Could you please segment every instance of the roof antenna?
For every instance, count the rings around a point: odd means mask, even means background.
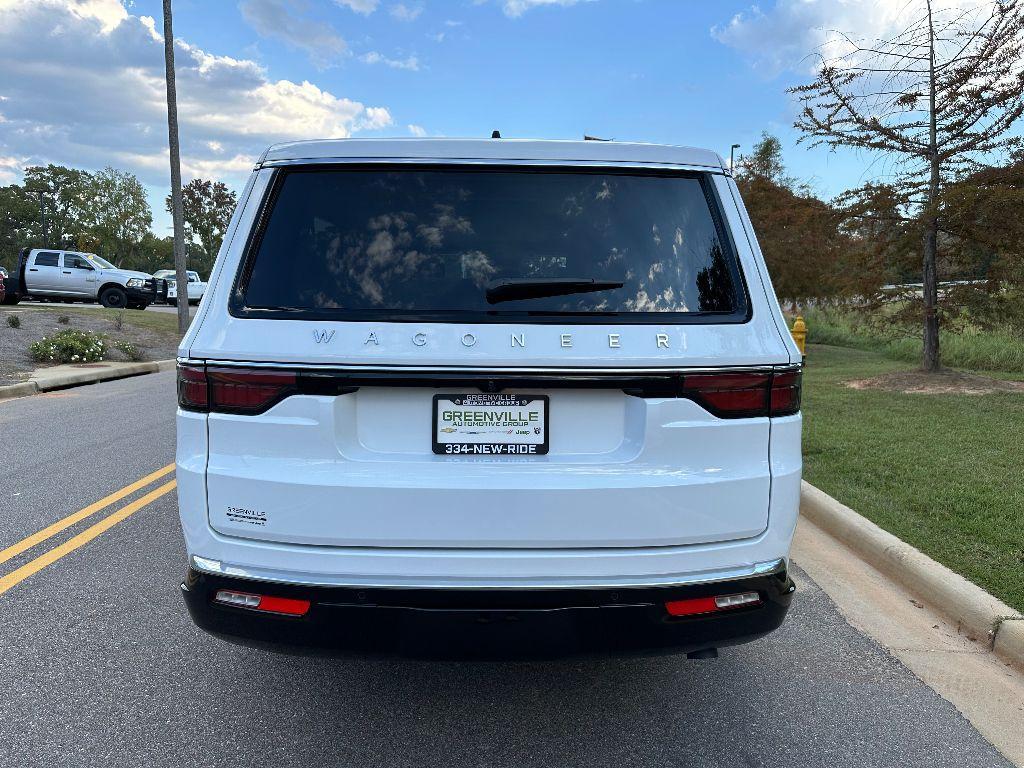
[[[493,130],[491,136],[492,139],[498,139],[502,138],[499,130]]]
[[[602,142],[613,141],[613,139],[609,139],[597,137],[585,134],[584,135],[584,141],[598,141]]]

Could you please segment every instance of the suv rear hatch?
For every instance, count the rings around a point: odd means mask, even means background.
[[[343,166],[277,169],[230,291],[230,319],[217,336],[218,352],[183,372],[184,405],[209,411],[209,523],[221,534],[285,543],[337,546],[453,548],[554,548],[647,547],[715,542],[756,536],[767,527],[770,485],[769,457],[770,413],[793,412],[799,389],[793,375],[772,367],[789,359],[757,285],[750,293],[710,174],[585,168]]]

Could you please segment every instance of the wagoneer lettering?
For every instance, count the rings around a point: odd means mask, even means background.
[[[191,616],[206,631],[235,642],[335,652],[454,654],[684,652],[703,657],[770,632],[784,620],[794,590],[787,563],[800,495],[801,357],[788,334],[734,183],[717,154],[689,148],[610,142],[411,140],[308,141],[269,148],[246,186],[194,322],[179,349],[177,487],[189,565],[182,589]],[[266,613],[216,596],[235,592],[308,602],[302,615]],[[697,616],[677,608],[694,598],[716,607]],[[740,593],[749,600],[708,600]]]

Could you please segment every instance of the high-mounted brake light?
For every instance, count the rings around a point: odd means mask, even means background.
[[[290,371],[267,371],[258,369],[218,368],[193,365],[178,365],[178,395],[179,405],[186,410],[232,413],[249,415],[262,413],[281,400],[297,391],[295,373]]]
[[[699,374],[684,374],[682,379],[681,396],[690,398],[715,415],[722,418],[741,418],[790,415],[799,411],[800,405],[801,374],[798,369],[790,371],[758,373],[746,372],[734,372]]]
[[[301,616],[306,614],[310,607],[310,601],[301,599],[285,598],[241,592],[230,590],[218,590],[214,598],[215,602],[227,605],[259,611],[294,616]]]
[[[689,616],[717,612],[747,606],[759,605],[761,601],[758,592],[746,592],[744,593],[713,596],[666,602],[665,607],[670,616]]]

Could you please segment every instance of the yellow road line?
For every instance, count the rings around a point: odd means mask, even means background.
[[[0,552],[0,564],[14,557],[82,520],[129,495],[173,471],[175,465],[172,463],[150,474],[127,486],[21,540]]]
[[[0,577],[0,594],[4,593],[25,579],[31,576],[57,560],[86,544],[135,512],[174,489],[177,481],[171,480],[107,516],[67,541],[40,555],[29,562],[8,574]]]

